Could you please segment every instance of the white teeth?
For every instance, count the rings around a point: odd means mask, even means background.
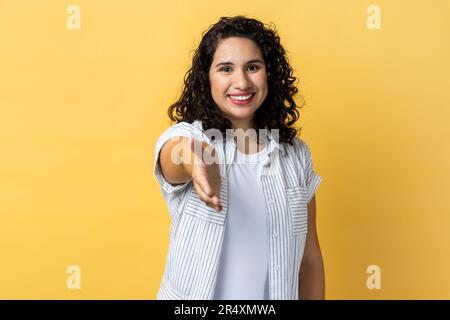
[[[238,100],[245,100],[249,99],[252,95],[251,93],[250,95],[242,96],[231,96],[230,95],[231,99]]]

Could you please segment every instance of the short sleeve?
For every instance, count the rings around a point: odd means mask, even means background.
[[[299,151],[301,156],[303,166],[303,170],[305,182],[307,201],[309,203],[316,191],[318,187],[322,180],[322,177],[317,174],[314,169],[311,152],[307,144],[302,140],[298,138],[298,142],[300,147]]]
[[[177,124],[170,127],[164,131],[158,139],[155,146],[154,167],[154,174],[156,178],[159,183],[162,190],[168,194],[171,194],[175,192],[180,191],[186,188],[190,181],[178,185],[174,185],[167,181],[164,177],[160,166],[158,161],[161,149],[167,141],[177,136],[192,137],[197,140],[202,141],[210,142],[207,136],[200,130],[192,124],[185,122],[181,122]]]

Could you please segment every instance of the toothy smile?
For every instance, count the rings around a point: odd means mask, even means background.
[[[253,94],[248,94],[250,95],[240,96],[230,96],[231,98],[235,100],[239,100],[241,101],[249,99],[252,95]]]
[[[255,93],[249,93],[251,94],[243,95],[229,95],[230,98],[235,101],[245,101],[250,99],[254,94]]]

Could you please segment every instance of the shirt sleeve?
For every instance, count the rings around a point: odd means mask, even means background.
[[[307,144],[303,140],[299,139],[298,140],[300,147],[300,152],[303,165],[303,170],[305,182],[307,201],[309,203],[316,191],[318,187],[322,180],[322,177],[317,174],[314,169],[311,152]]]
[[[193,125],[185,122],[181,122],[177,124],[170,127],[164,131],[158,139],[155,146],[154,169],[154,174],[162,190],[169,194],[180,191],[186,188],[191,181],[188,181],[182,184],[174,185],[167,181],[164,177],[160,166],[158,161],[161,149],[167,141],[177,136],[192,137],[197,140],[201,141],[205,141],[211,143],[207,136],[200,130]]]

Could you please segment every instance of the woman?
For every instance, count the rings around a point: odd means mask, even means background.
[[[155,173],[168,206],[172,221],[166,267],[157,299],[324,299],[324,274],[322,257],[316,230],[316,205],[314,193],[322,179],[314,171],[310,152],[306,143],[296,137],[297,131],[293,126],[299,117],[298,107],[292,98],[299,90],[293,85],[295,79],[276,31],[257,20],[241,16],[223,17],[205,33],[194,55],[192,66],[185,78],[185,85],[180,99],[168,109],[170,120],[178,122],[163,133],[158,140],[155,149]]]

